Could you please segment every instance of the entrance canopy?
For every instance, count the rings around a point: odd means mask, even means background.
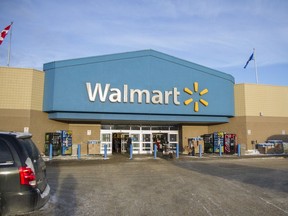
[[[146,50],[133,52],[52,62],[44,65],[45,76],[44,111],[48,113],[50,119],[69,121],[123,122],[128,121],[157,123],[158,122],[185,123],[201,123],[205,124],[227,122],[230,117],[234,116],[234,78],[230,75],[202,66],[152,50]]]

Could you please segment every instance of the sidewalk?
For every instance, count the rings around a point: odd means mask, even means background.
[[[61,155],[57,156],[53,156],[52,159],[54,161],[65,160],[110,160],[110,159],[119,161],[120,160],[128,160],[126,161],[133,160],[148,160],[152,159],[155,160],[154,155],[152,154],[138,155],[140,154],[134,154],[132,159],[130,159],[128,154],[115,154],[111,155],[108,155],[106,159],[104,157],[104,155],[81,155],[79,159],[77,155],[67,155],[63,156]],[[248,152],[244,155],[239,156],[236,154],[222,154],[221,156],[218,154],[213,153],[211,154],[203,153],[201,157],[198,155],[193,156],[185,154],[180,154],[178,160],[185,160],[198,159],[198,160],[205,159],[233,159],[254,158],[263,158],[284,157],[288,157],[288,154],[262,154],[255,152]],[[158,159],[177,160],[176,155],[173,155],[173,158],[172,158],[165,156],[159,156],[159,153],[156,159]],[[50,161],[50,160],[49,156],[42,156],[45,162],[46,161]]]
[[[56,156],[54,156],[53,155],[52,160],[79,160],[77,155],[60,155]],[[104,160],[104,156],[102,155],[81,155],[80,158],[80,160]],[[46,161],[50,161],[50,157],[48,156],[42,156],[43,160]],[[106,158],[109,159],[109,157]]]

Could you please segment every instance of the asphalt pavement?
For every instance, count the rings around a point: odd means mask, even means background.
[[[112,155],[107,161],[100,158],[93,160],[57,160],[47,161],[47,173],[51,190],[51,199],[41,210],[26,215],[33,216],[54,216],[93,215],[177,215],[231,215],[235,216],[240,215],[288,215],[288,157],[244,157],[240,158],[234,157],[226,157],[222,158],[216,157],[203,158],[195,157],[180,157],[180,159],[160,158],[155,159],[151,156],[134,156],[131,161],[127,155]]]

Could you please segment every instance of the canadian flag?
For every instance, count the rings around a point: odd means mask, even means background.
[[[7,26],[4,30],[1,31],[0,40],[0,45],[1,45],[4,39],[8,33],[12,25],[12,22],[11,24]]]

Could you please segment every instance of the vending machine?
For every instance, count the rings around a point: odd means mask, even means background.
[[[45,155],[48,156],[49,154],[50,148],[50,144],[52,144],[52,154],[53,156],[57,156],[60,155],[61,149],[61,144],[60,133],[56,132],[47,132],[49,133],[45,133]]]
[[[72,155],[72,131],[68,130],[67,131],[65,130],[60,130],[62,131],[58,131],[60,132],[61,148],[61,154],[64,155]]]
[[[235,134],[225,134],[224,137],[224,153],[228,154],[232,154],[237,153],[237,135]]]
[[[220,151],[220,147],[221,149],[222,154],[224,150],[224,132],[214,132],[213,135],[213,143],[214,141],[213,152],[215,153],[219,153]]]
[[[213,153],[213,134],[206,134],[202,135],[202,136],[204,144],[204,152],[207,153]]]

